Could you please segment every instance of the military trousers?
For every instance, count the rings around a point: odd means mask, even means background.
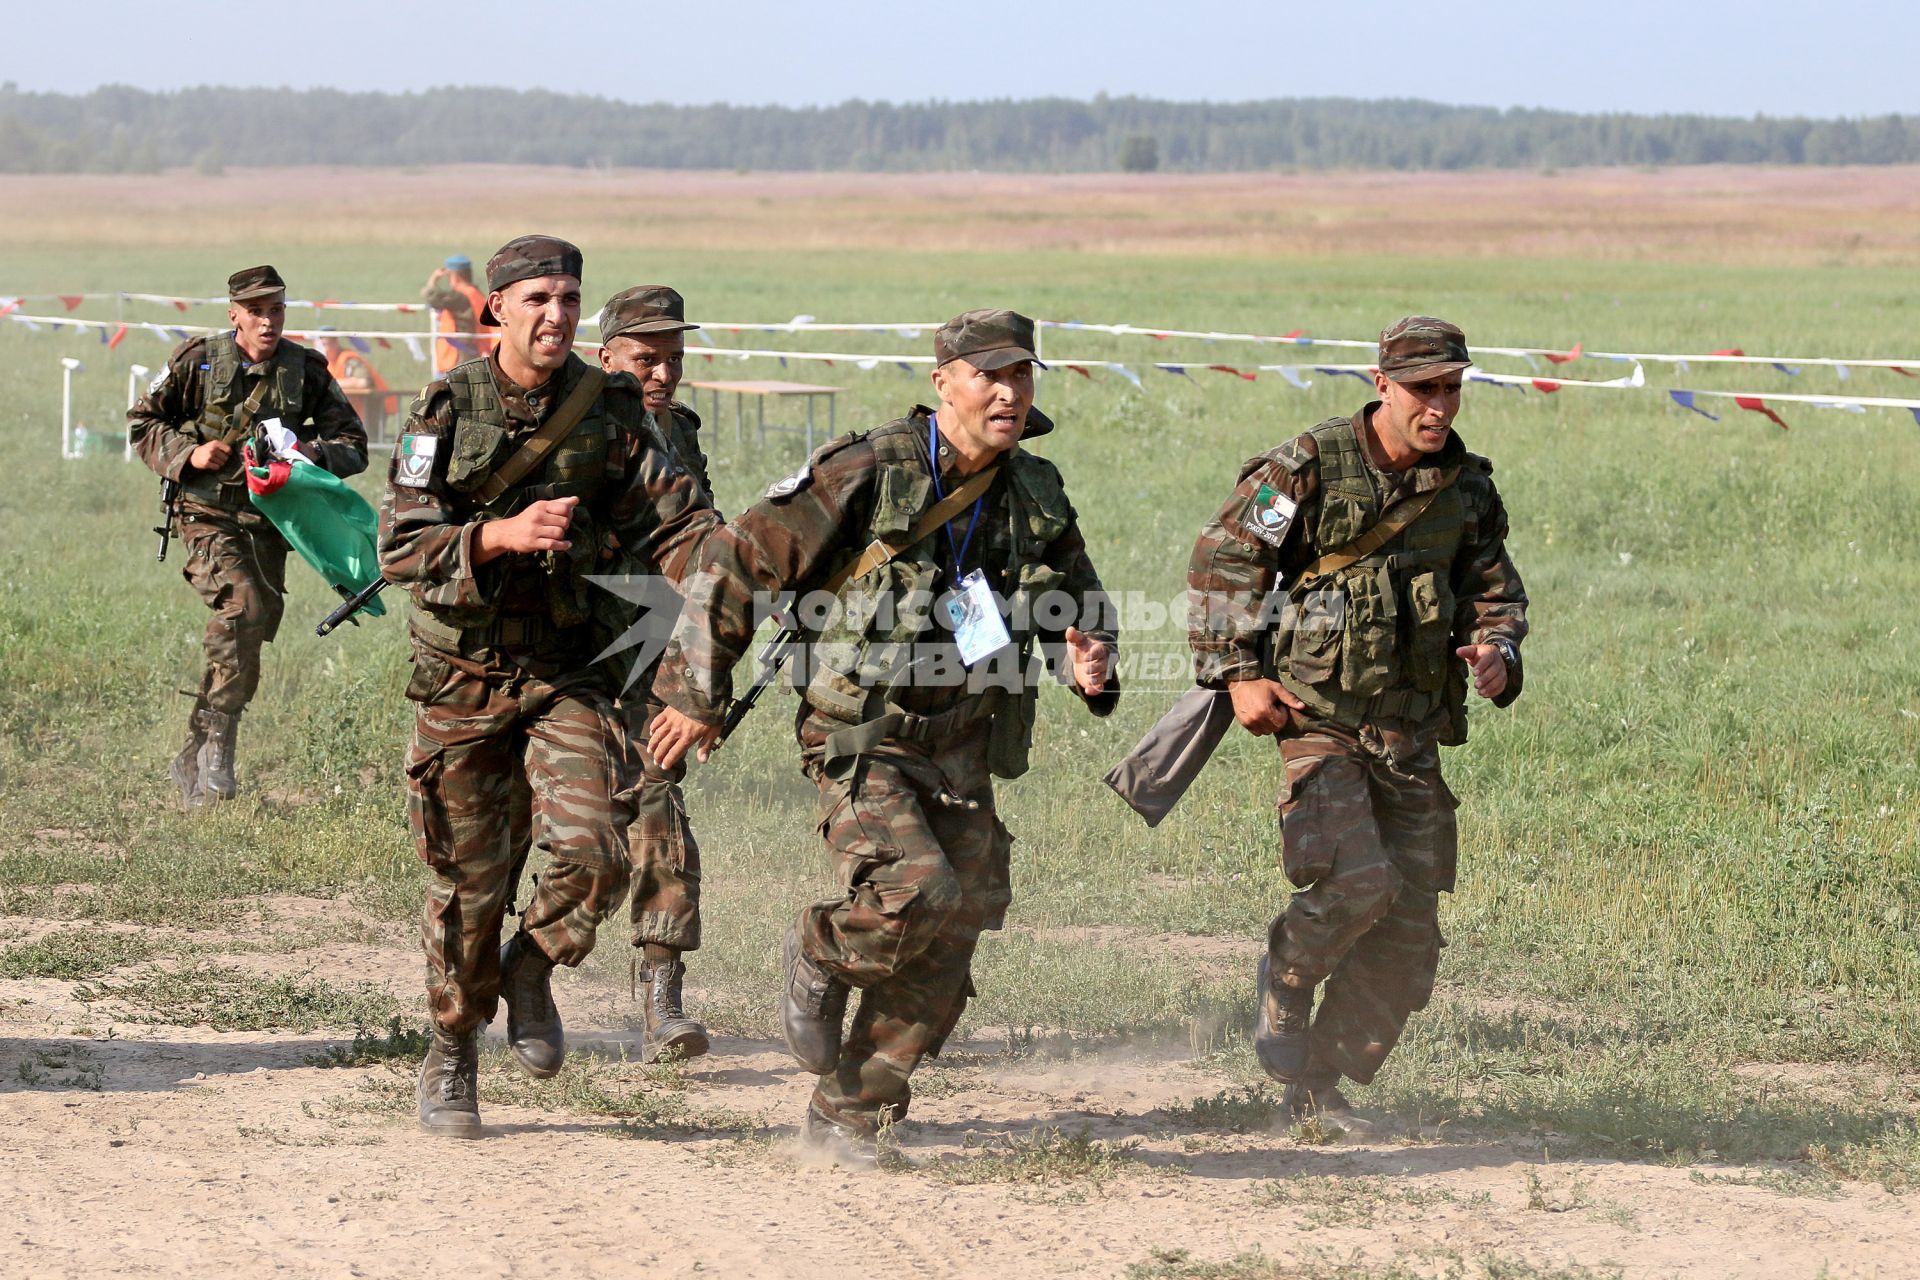
[[[1438,895],[1453,888],[1457,855],[1456,801],[1440,775],[1437,725],[1387,720],[1352,730],[1318,721],[1278,742],[1287,776],[1279,806],[1286,873],[1298,890],[1268,931],[1272,975],[1326,984],[1313,1022],[1308,1078],[1370,1082],[1396,1043],[1409,1017],[1430,1001],[1443,940],[1438,923]]]
[[[594,682],[570,676],[543,679],[519,672],[482,677],[451,666],[426,650],[416,649],[416,726],[406,759],[410,821],[420,856],[433,872],[422,918],[429,1008],[437,1025],[456,1034],[493,1020],[502,986],[498,958],[503,919],[530,851],[546,859],[521,916],[521,928],[541,952],[558,964],[576,966],[592,951],[599,924],[620,906],[629,882],[626,834],[632,815],[622,725],[612,698]],[[516,848],[515,828],[525,832],[525,843]]]
[[[212,612],[203,639],[204,665],[198,691],[199,701],[210,709],[229,715],[243,712],[258,688],[262,647],[276,636],[284,611],[285,569],[289,546],[267,519],[254,512],[233,512],[184,498],[179,507],[179,536],[187,551],[182,575]]]
[[[970,966],[981,932],[1000,928],[1012,896],[1009,874],[1011,836],[997,817],[987,763],[987,722],[978,722],[938,745],[885,741],[871,753],[829,762],[820,751],[825,735],[846,726],[816,713],[803,713],[800,734],[808,771],[819,787],[819,828],[842,891],[801,911],[798,925],[801,948],[816,965],[861,991],[835,1071],[820,1078],[811,1104],[821,1113],[864,1132],[905,1116],[911,1099],[910,1078],[923,1056],[936,1055],[973,994]]]

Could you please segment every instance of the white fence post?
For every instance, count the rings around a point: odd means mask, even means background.
[[[128,392],[128,409],[132,409],[138,398],[140,381],[148,376],[150,372],[148,367],[135,363],[129,369]],[[129,422],[123,453],[123,461],[130,461],[134,458],[131,442],[131,431]]]
[[[72,448],[72,379],[75,372],[84,369],[82,362],[74,358],[62,358],[63,376],[62,431],[61,454],[63,460],[78,456]]]

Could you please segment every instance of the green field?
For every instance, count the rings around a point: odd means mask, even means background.
[[[1473,386],[1459,426],[1470,447],[1491,456],[1513,520],[1510,548],[1534,598],[1527,695],[1507,713],[1476,712],[1472,741],[1447,763],[1462,805],[1462,889],[1444,905],[1443,989],[1364,1100],[1436,1122],[1547,1134],[1560,1146],[1673,1158],[1811,1159],[1841,1176],[1920,1181],[1920,768],[1916,424],[1904,411],[1787,410],[1791,433],[1733,409],[1718,425],[1675,408],[1659,392],[1520,394]],[[113,456],[58,461],[59,355],[87,360],[75,394],[81,420],[117,430],[130,360],[159,367],[160,344],[136,334],[113,357],[87,339],[0,328],[0,913],[103,921],[232,923],[263,893],[354,894],[407,938],[424,881],[406,830],[399,760],[409,723],[402,626],[392,617],[323,641],[310,632],[330,603],[312,573],[296,569],[286,623],[241,736],[242,802],[188,822],[167,783],[205,614],[173,567],[153,564],[154,476]],[[636,279],[669,279],[687,293],[695,317],[935,320],[972,305],[1010,305],[1047,317],[1359,336],[1410,310],[1439,313],[1485,343],[1858,356],[1914,354],[1909,278],[1861,269],[1345,259],[1325,264],[1234,259],[597,251],[588,245],[588,305]],[[1065,695],[1043,700],[1034,772],[1001,792],[1016,843],[1011,928],[983,944],[969,1024],[1093,1037],[1172,1034],[1254,1080],[1244,1037],[1260,935],[1285,895],[1272,808],[1278,773],[1271,746],[1238,734],[1164,827],[1149,833],[1098,781],[1172,699],[1165,687],[1136,689],[1108,722],[1081,717]],[[1039,449],[1060,464],[1108,587],[1164,602],[1178,595],[1191,542],[1248,456],[1361,401],[1354,379],[1318,377],[1305,393],[1278,380],[1148,374],[1143,392],[1114,377],[1048,376],[1039,400],[1062,425]],[[741,737],[692,781],[689,804],[705,857],[707,945],[693,964],[702,1013],[727,1031],[770,1032],[778,938],[795,907],[827,883],[782,699],[770,699]],[[128,288],[210,294],[236,262],[205,252],[70,252],[10,265],[7,291]],[[442,248],[268,251],[299,295],[408,298]],[[919,374],[694,362],[688,376],[784,376],[842,384],[840,427],[877,425],[926,394]],[[735,511],[801,455],[792,436],[739,444],[723,421],[708,427],[722,507]],[[1268,363],[1294,354],[1048,334],[1052,356]],[[1763,368],[1729,381],[1695,370],[1685,385],[1832,391],[1828,373],[1788,378]],[[1195,959],[1179,935],[1240,938],[1245,962],[1229,968]],[[1863,371],[1850,385],[1860,395],[1903,395],[1919,383]],[[1138,651],[1182,643],[1171,623],[1122,637]],[[589,963],[625,973],[623,922]],[[861,349],[908,350],[891,335]],[[418,382],[403,355],[389,373]]]

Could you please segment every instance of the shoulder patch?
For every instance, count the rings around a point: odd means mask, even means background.
[[[171,365],[163,365],[159,371],[151,380],[148,387],[149,394],[158,391],[161,386],[167,382],[171,371]]]
[[[1263,483],[1258,488],[1248,508],[1244,523],[1246,530],[1275,549],[1282,547],[1297,510],[1297,505],[1292,498]]]
[[[431,434],[417,434],[410,433],[402,436],[395,453],[392,481],[395,485],[423,489],[429,487],[437,451],[438,437]]]
[[[795,473],[777,480],[765,491],[764,498],[772,500],[784,500],[811,484],[813,466],[844,449],[867,439],[869,432],[855,431],[830,441],[818,448],[800,467]]]

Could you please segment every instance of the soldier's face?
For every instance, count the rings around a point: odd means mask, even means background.
[[[1421,381],[1400,383],[1376,373],[1376,387],[1382,402],[1373,419],[1374,429],[1395,452],[1434,453],[1444,447],[1461,404],[1463,380],[1459,373],[1450,373]]]
[[[608,341],[601,349],[601,365],[607,372],[628,372],[642,383],[646,408],[656,414],[665,413],[682,379],[684,362],[684,336],[679,331],[666,333],[621,335]]]
[[[237,343],[250,358],[257,361],[271,355],[282,335],[286,311],[284,294],[266,298],[230,303],[228,320],[235,330]]]
[[[955,359],[933,370],[932,381],[941,403],[939,426],[948,437],[969,454],[1004,452],[1014,447],[1022,436],[1035,391],[1033,364],[1026,360],[991,371],[979,369],[964,359]]]
[[[571,351],[581,309],[580,281],[574,276],[556,275],[520,281],[490,295],[490,306],[500,323],[502,341],[522,363],[543,373],[560,369]]]

